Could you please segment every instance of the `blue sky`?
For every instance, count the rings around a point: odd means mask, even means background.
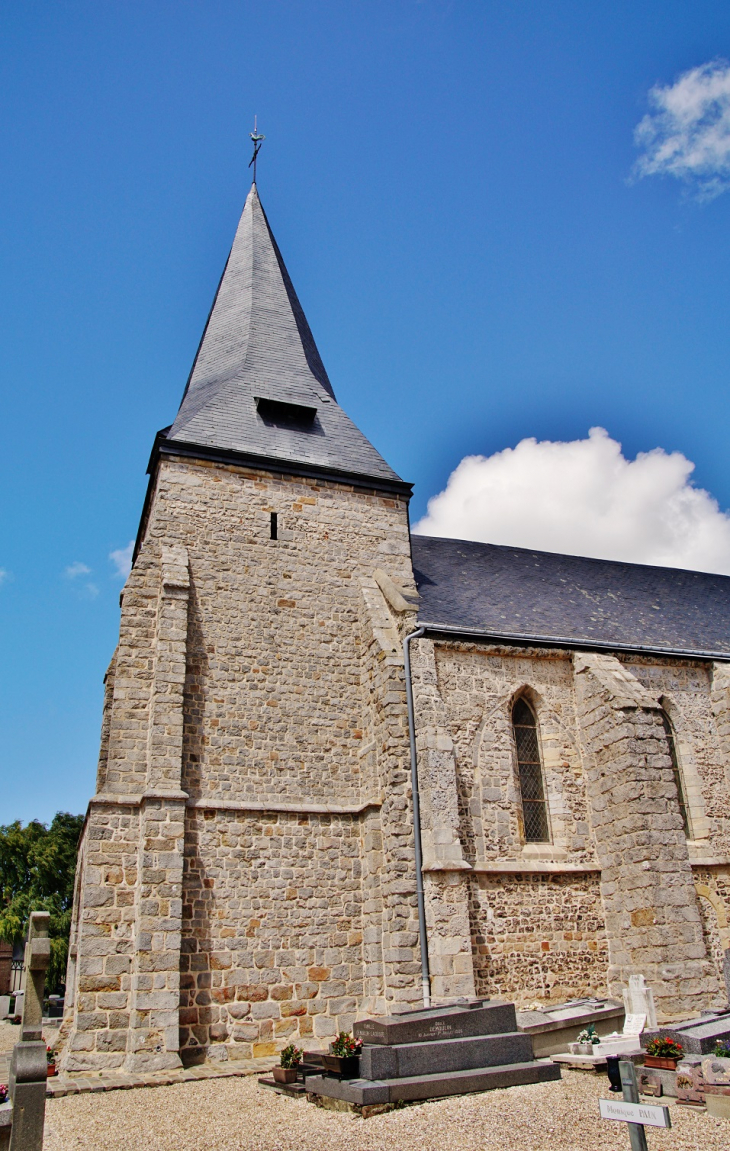
[[[1,620],[2,822],[83,810],[93,789],[104,671],[116,642],[120,580],[110,556],[136,534],[153,434],[172,421],[248,186],[249,133],[254,112],[266,137],[259,170],[259,190],[341,403],[399,473],[415,484],[414,521],[467,454],[490,456],[523,440],[584,441],[594,425],[622,444],[625,458],[659,447],[695,462],[694,482],[728,508],[729,195],[702,198],[692,181],[657,175],[630,180],[638,154],[633,131],[650,111],[650,90],[730,53],[730,7],[725,3],[632,0],[628,3],[372,0],[255,4],[234,0],[116,3],[7,1],[0,16],[1,126],[2,453]]]

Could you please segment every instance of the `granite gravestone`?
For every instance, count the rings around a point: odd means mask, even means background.
[[[730,1042],[730,1012],[709,1013],[699,1018],[664,1026],[652,1031],[644,1031],[641,1037],[641,1046],[645,1048],[648,1042],[654,1038],[670,1038],[681,1044],[686,1055],[705,1055],[713,1052],[717,1041]]]
[[[518,1030],[514,1004],[479,1000],[447,1006],[408,1012],[381,1019],[362,1020],[354,1025],[354,1034],[363,1041],[358,1079],[339,1081],[320,1074],[306,1075],[306,1091],[313,1095],[329,1097],[364,1106],[441,1097],[560,1078],[559,1066],[534,1060],[531,1037]]]

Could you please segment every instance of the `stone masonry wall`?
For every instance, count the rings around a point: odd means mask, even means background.
[[[405,695],[400,639],[406,624],[385,602],[373,573],[413,595],[406,504],[383,493],[195,461],[162,459],[143,545],[124,591],[119,645],[109,671],[97,795],[90,808],[81,866],[75,964],[76,993],[64,1024],[67,1066],[79,1069],[118,1066],[147,1070],[178,1065],[181,1038],[185,1059],[196,1059],[208,1046],[220,1057],[299,1034],[330,1035],[337,1022],[351,1021],[355,1000],[375,1011],[418,1000],[420,989]],[[278,514],[278,540],[270,539],[270,515]],[[243,936],[238,913],[249,910]]]
[[[658,1011],[670,1014],[697,1011],[709,1005],[719,994],[718,980],[707,955],[687,847],[680,816],[668,748],[657,700],[613,656],[576,654],[576,680],[587,789],[591,805],[591,820],[602,871],[601,884],[610,957],[608,983],[614,995],[635,971],[643,973],[654,990]]]
[[[359,820],[341,816],[220,812],[193,810],[188,815],[183,912],[181,1038],[184,1062],[206,1053],[213,1058],[243,1058],[273,1053],[278,1045],[334,1036],[339,1030],[350,1029],[363,994],[362,941],[361,841]]]
[[[63,1033],[66,1041],[62,1067],[68,1070],[93,1070],[120,1066],[125,1058],[129,1039],[131,971],[134,946],[135,902],[138,874],[139,806],[121,805],[110,806],[94,805],[90,810],[81,846],[79,862],[79,887],[74,909]]]
[[[477,994],[489,997],[513,997],[522,1002],[531,999],[554,1002],[585,995],[607,996],[608,949],[604,925],[599,876],[596,872],[580,875],[481,874],[472,883],[472,919],[474,926],[475,975]]]
[[[191,601],[182,785],[193,800],[251,801],[357,803],[376,782],[364,775],[360,753],[363,743],[361,577],[384,563],[393,577],[412,584],[405,505],[392,497],[309,480],[170,459],[163,464],[147,539],[183,543],[190,555]],[[278,540],[270,539],[270,512],[278,513]]]
[[[444,643],[436,646],[439,693],[445,704],[449,736],[453,741],[460,799],[461,839],[467,860],[475,866],[508,861],[520,862],[546,854],[551,860],[564,859],[574,866],[596,866],[583,778],[583,767],[578,737],[572,663],[568,652]],[[525,845],[520,822],[520,804],[511,721],[511,705],[519,693],[525,692],[537,718],[542,765],[545,778],[552,844],[542,852]]]

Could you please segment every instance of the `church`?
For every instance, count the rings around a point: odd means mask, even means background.
[[[410,534],[410,485],[398,476],[340,406],[254,185],[250,190],[176,417],[154,440],[132,571],[122,592],[119,642],[107,671],[98,774],[80,845],[63,1027],[64,1069],[154,1071],[200,1062],[272,1055],[286,1044],[322,1045],[360,1018],[478,996],[550,1003],[581,996],[619,995],[630,975],[641,973],[653,989],[660,1018],[687,1016],[727,1002],[730,961],[730,577]]]

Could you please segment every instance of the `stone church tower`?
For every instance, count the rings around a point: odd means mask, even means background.
[[[393,581],[393,595],[415,593],[410,558],[408,515],[409,485],[400,480],[339,406],[254,185],[249,194],[177,417],[156,439],[133,570],[123,592],[119,645],[108,671],[98,780],[83,839],[70,967],[68,1067],[166,1068],[222,1045],[222,1056],[264,1054],[277,1039],[329,1035],[352,1024],[356,1006],[375,1012],[420,995],[408,790],[408,741],[397,612],[389,609],[376,579]]]
[[[420,1005],[424,988],[438,1002],[477,995],[548,1000],[619,992],[631,973],[645,974],[664,1016],[690,1013],[724,1000],[723,964],[730,978],[730,578],[409,535],[409,486],[396,475],[339,406],[254,186],[249,194],[175,422],[157,436],[132,572],[122,594],[120,640],[107,674],[98,777],[80,848],[63,1033],[66,1069],[160,1070],[202,1060],[269,1055],[288,1042],[324,1042],[359,1017]],[[414,802],[420,794],[421,834],[414,834]]]

